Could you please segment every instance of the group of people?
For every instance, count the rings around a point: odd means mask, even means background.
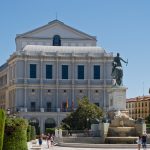
[[[137,142],[138,146],[138,150],[140,150],[142,144],[142,148],[145,149],[147,148],[147,144],[146,146],[147,142],[147,135],[145,131],[143,134],[143,135],[138,137]]]
[[[48,133],[46,137],[46,140],[48,148],[51,148],[49,147],[57,144],[54,142],[54,134],[50,134]],[[38,137],[40,138],[38,140],[40,147],[42,144],[43,140],[45,136],[46,135],[42,135]]]
[[[54,134],[49,134],[48,132],[47,139],[46,138],[47,142],[48,148],[51,146],[56,145],[56,143],[54,141]]]

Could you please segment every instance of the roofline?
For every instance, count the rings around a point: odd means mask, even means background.
[[[18,37],[22,37],[27,34],[32,33],[38,30],[46,27],[54,23],[58,23],[63,25],[67,27],[68,28],[69,28],[75,31],[85,35],[86,36],[87,36],[96,41],[97,41],[96,36],[92,36],[88,34],[86,34],[86,33],[76,29],[67,25],[60,21],[56,19],[52,21],[47,24],[42,26],[29,31],[21,34],[16,34],[16,38],[14,39],[20,38]]]

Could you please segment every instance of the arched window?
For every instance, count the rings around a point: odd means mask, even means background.
[[[53,38],[53,46],[61,46],[61,40],[59,35],[55,35]]]

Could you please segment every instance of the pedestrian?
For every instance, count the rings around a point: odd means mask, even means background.
[[[145,149],[146,149],[147,145],[146,146],[147,142],[147,135],[145,130],[142,136],[142,148]]]
[[[47,145],[49,149],[50,147],[50,139],[51,137],[49,133],[48,132],[47,139]]]
[[[138,146],[138,150],[140,150],[142,142],[142,138],[143,137],[139,136],[136,142],[137,142]]]
[[[42,144],[42,137],[40,135],[38,140],[39,142],[40,147]]]
[[[51,146],[54,146],[58,143],[55,143],[54,138],[54,134],[52,134],[50,139],[51,141]]]

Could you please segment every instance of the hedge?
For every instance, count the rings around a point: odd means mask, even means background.
[[[50,133],[51,134],[55,134],[55,128],[46,128],[46,134]]]
[[[4,110],[0,109],[0,150],[2,150],[3,146],[3,142],[4,132],[5,122],[5,118],[6,118]]]
[[[28,124],[26,120],[22,118],[7,118],[5,122],[5,131],[3,145],[3,150],[28,150],[27,143],[27,128]]]
[[[30,141],[31,139],[31,125],[28,125],[27,132],[27,141]]]
[[[35,140],[36,139],[36,135],[35,126],[31,126],[31,135],[30,136],[31,140]]]

